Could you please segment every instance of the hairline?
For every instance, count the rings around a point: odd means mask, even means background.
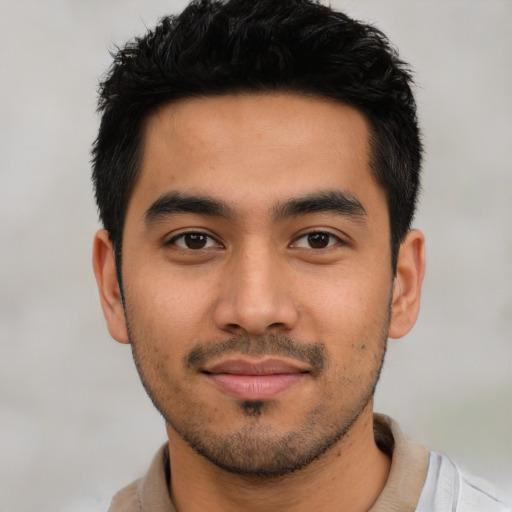
[[[380,157],[378,153],[379,135],[372,117],[361,107],[349,101],[313,91],[286,86],[280,87],[241,87],[208,93],[198,94],[187,94],[161,102],[151,106],[142,114],[134,140],[136,146],[133,150],[132,159],[132,178],[123,193],[125,200],[116,241],[108,234],[114,248],[115,260],[118,275],[118,279],[121,287],[122,249],[126,218],[128,207],[142,172],[142,164],[148,123],[153,116],[166,107],[175,104],[185,103],[190,100],[199,99],[219,98],[229,96],[260,96],[286,94],[319,100],[332,103],[345,105],[355,109],[368,121],[368,165],[374,182],[384,192],[387,204],[392,270],[394,275],[396,271],[397,256],[394,252],[394,241],[399,246],[404,239],[394,240],[391,215],[389,193],[385,186],[380,182],[378,168]]]

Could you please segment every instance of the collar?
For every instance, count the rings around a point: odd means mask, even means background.
[[[429,453],[427,449],[407,439],[394,421],[386,415],[374,414],[374,433],[377,444],[381,450],[392,457],[392,463],[390,473],[385,487],[369,512],[414,512],[424,485],[428,467]],[[169,486],[170,477],[168,444],[166,443],[157,452],[145,476],[124,488],[115,495],[108,512],[177,512],[170,499]]]
[[[380,414],[374,414],[374,433],[376,442],[380,449],[392,457],[392,464],[386,485],[369,512],[415,512],[426,478],[429,461],[429,452],[426,448],[407,439],[397,424],[390,417]]]

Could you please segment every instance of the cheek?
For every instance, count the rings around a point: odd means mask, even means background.
[[[304,298],[305,335],[325,344],[332,358],[340,362],[344,375],[350,375],[354,366],[374,366],[374,359],[381,356],[382,348],[387,338],[391,284],[387,278],[379,281],[373,274],[373,279],[353,279],[348,277],[330,280],[321,287],[309,288],[310,292]]]
[[[213,299],[211,291],[215,284],[206,278],[190,279],[183,275],[170,275],[155,269],[153,276],[146,273],[138,275],[126,289],[126,299],[130,307],[129,315],[132,324],[139,326],[149,335],[154,338],[153,342],[163,342],[168,343],[172,340],[178,339],[182,342],[189,340],[195,343],[205,336],[210,317]]]
[[[323,330],[342,328],[349,330],[357,329],[365,326],[369,329],[382,325],[382,319],[388,316],[391,288],[391,283],[387,280],[379,282],[375,278],[369,282],[350,278],[342,279],[333,280],[320,287],[309,287],[309,292],[304,297],[305,310],[311,311],[311,316],[316,318],[324,324]]]

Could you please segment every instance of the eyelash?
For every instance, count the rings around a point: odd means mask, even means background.
[[[316,251],[325,250],[339,244],[344,244],[344,241],[339,237],[327,231],[312,231],[304,234],[298,237],[292,242],[291,247],[297,247],[303,249]],[[328,237],[328,241],[326,247],[312,247],[311,244],[312,242],[311,237],[317,237],[319,236],[324,237]],[[299,247],[298,242],[301,240],[306,240],[309,247]],[[324,241],[321,239],[316,241],[322,243]]]
[[[171,238],[165,245],[174,245],[184,250],[199,251],[209,249],[213,247],[223,247],[218,241],[210,235],[206,233],[198,231],[192,231],[179,234]],[[339,244],[344,244],[343,240],[339,237],[327,231],[311,231],[296,238],[290,245],[290,247],[316,251],[324,250]],[[313,247],[311,243],[318,243],[321,245],[324,241],[327,236],[327,245],[320,247]],[[195,247],[190,247],[190,243],[200,243],[205,242],[204,246]],[[304,239],[308,245],[307,247],[300,247],[299,242]],[[179,239],[183,239],[183,246],[178,243]],[[186,237],[193,237],[187,242],[185,241]],[[318,237],[315,242],[312,237]]]
[[[196,251],[208,249],[212,247],[220,247],[221,245],[217,240],[210,235],[206,233],[198,231],[193,231],[189,232],[181,233],[173,237],[165,245],[175,245],[181,249],[186,250]],[[189,246],[185,241],[185,237],[194,237],[206,239],[206,244],[210,244],[210,246],[193,248]],[[177,243],[181,238],[185,242],[183,246]],[[198,240],[200,244],[200,240]]]

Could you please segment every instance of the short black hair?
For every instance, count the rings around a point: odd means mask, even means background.
[[[365,114],[371,125],[370,148],[371,169],[376,180],[386,193],[390,220],[392,265],[395,269],[399,247],[410,228],[417,201],[422,152],[410,71],[382,32],[370,25],[352,19],[346,15],[311,0],[194,0],[179,15],[164,17],[153,30],[129,42],[115,54],[113,63],[100,84],[99,111],[102,115],[98,136],[93,145],[93,179],[100,218],[114,246],[119,267],[124,223],[128,203],[140,170],[144,124],[148,117],[162,105],[182,99],[245,92],[290,92],[334,100],[353,106]]]

